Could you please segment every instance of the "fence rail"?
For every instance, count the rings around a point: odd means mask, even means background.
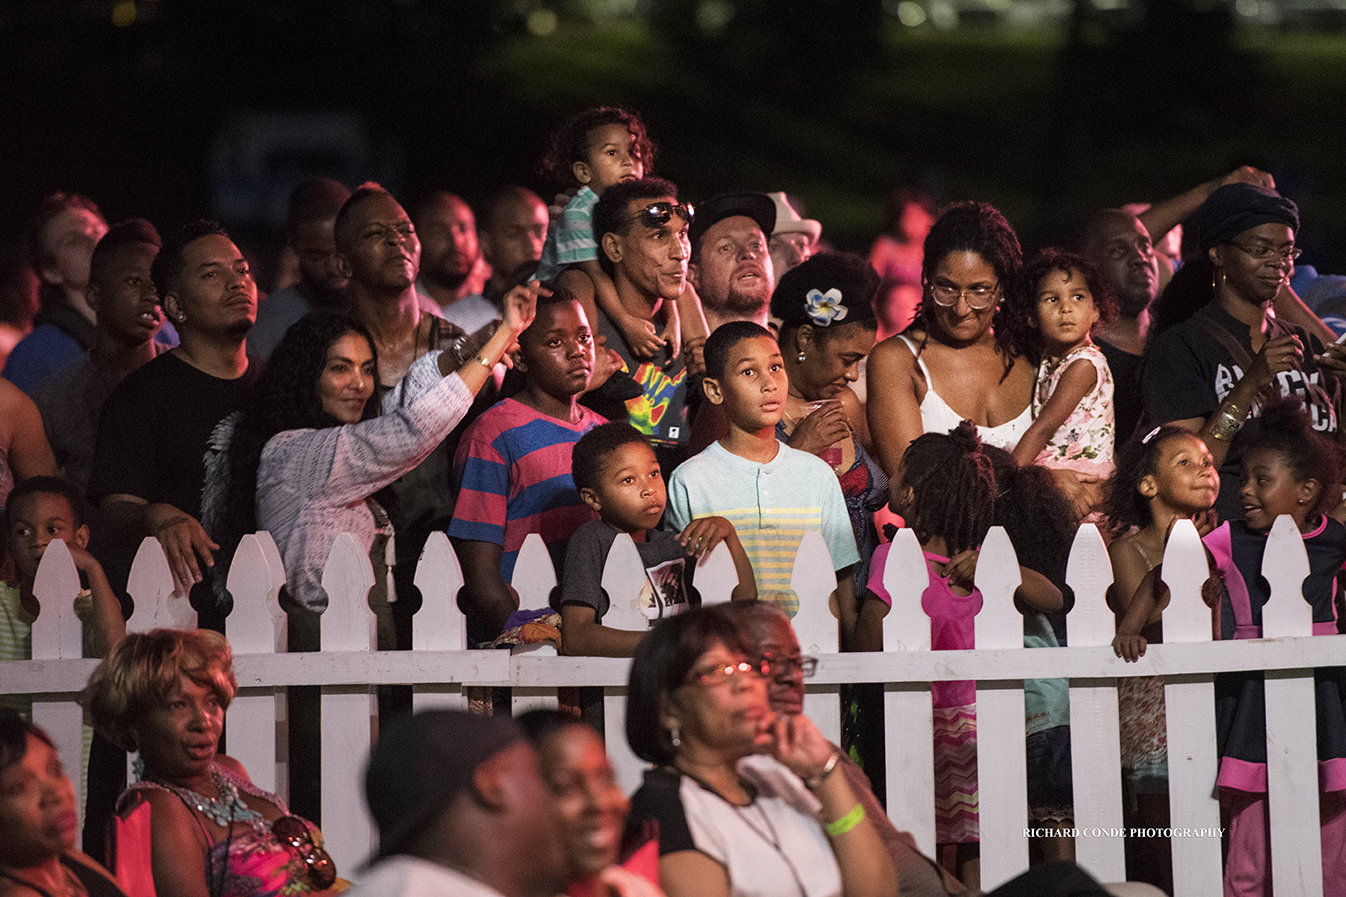
[[[1068,619],[1070,648],[1023,649],[1021,619],[1009,598],[1018,583],[1017,561],[1004,531],[993,530],[984,544],[977,577],[986,601],[976,623],[977,650],[930,652],[930,621],[918,608],[928,571],[911,531],[900,531],[885,576],[895,604],[885,623],[885,653],[839,654],[835,621],[826,608],[832,568],[820,535],[811,533],[800,546],[794,582],[803,609],[794,622],[804,651],[819,656],[818,673],[809,681],[805,710],[833,740],[840,731],[840,684],[884,682],[889,815],[928,853],[934,850],[931,681],[966,679],[978,681],[978,745],[983,884],[990,889],[1027,866],[1023,679],[1070,677],[1077,858],[1100,880],[1123,880],[1123,832],[1116,682],[1127,676],[1164,675],[1168,717],[1172,842],[1176,897],[1220,894],[1219,812],[1213,789],[1216,767],[1213,681],[1216,672],[1267,669],[1269,770],[1274,888],[1281,894],[1321,895],[1321,852],[1318,835],[1313,666],[1340,665],[1346,657],[1346,636],[1310,636],[1312,618],[1298,588],[1308,568],[1302,541],[1287,517],[1274,526],[1263,572],[1273,588],[1263,627],[1272,638],[1212,643],[1211,614],[1199,595],[1206,572],[1204,552],[1190,523],[1177,526],[1165,554],[1165,577],[1173,596],[1165,617],[1165,639],[1136,664],[1124,664],[1112,654],[1113,618],[1103,599],[1112,576],[1102,541],[1093,525],[1080,528],[1067,575],[1078,600]],[[608,745],[624,787],[636,787],[642,766],[625,745],[623,716],[629,660],[556,656],[554,649],[517,652],[466,650],[465,627],[455,599],[463,575],[447,539],[438,533],[428,541],[416,575],[424,605],[415,617],[414,651],[375,652],[372,615],[363,601],[373,577],[367,558],[352,536],[337,540],[323,578],[331,603],[322,620],[322,653],[285,655],[285,619],[276,597],[284,579],[275,545],[265,532],[245,538],[231,565],[228,583],[236,605],[226,623],[241,691],[228,712],[231,750],[262,787],[284,792],[288,760],[282,751],[286,686],[322,685],[324,835],[340,869],[355,870],[376,841],[360,792],[362,765],[377,730],[376,685],[412,684],[416,708],[465,705],[466,686],[513,686],[517,705],[554,702],[558,687],[602,686]],[[0,693],[33,695],[35,720],[54,736],[68,770],[81,771],[81,712],[72,700],[97,662],[81,658],[80,629],[71,604],[79,581],[63,543],[51,544],[34,588],[44,610],[33,627],[33,660],[0,663]],[[128,629],[195,625],[195,614],[172,590],[171,576],[157,541],[144,541],[128,584],[137,606]],[[539,540],[530,537],[514,576],[526,603],[543,604],[556,575]],[[735,580],[727,552],[717,551],[697,574],[705,600],[726,600]],[[628,539],[618,539],[603,580],[615,587],[644,577]],[[607,624],[632,629],[647,622],[631,603],[614,600]]]

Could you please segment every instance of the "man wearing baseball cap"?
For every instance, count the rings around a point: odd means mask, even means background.
[[[691,255],[688,276],[701,301],[710,333],[727,321],[748,320],[767,326],[770,299],[775,283],[767,236],[773,232],[776,221],[776,204],[764,193],[738,192],[718,195],[698,205],[690,230]]]
[[[397,720],[385,728],[371,754],[365,778],[367,804],[380,832],[380,847],[371,868],[350,892],[351,897],[418,897],[451,893],[457,897],[551,897],[565,890],[566,864],[547,788],[539,774],[537,755],[513,719],[436,709]]]

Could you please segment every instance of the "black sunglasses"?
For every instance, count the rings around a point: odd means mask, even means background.
[[[628,222],[640,221],[648,227],[655,228],[667,224],[675,214],[689,224],[694,220],[694,207],[690,204],[686,204],[664,201],[658,201],[650,204],[633,214]]]

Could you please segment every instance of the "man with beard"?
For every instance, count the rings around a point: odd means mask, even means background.
[[[342,184],[328,177],[318,177],[302,182],[291,194],[287,213],[286,234],[287,244],[297,257],[300,275],[298,283],[267,296],[259,305],[257,321],[248,338],[249,351],[257,358],[268,359],[288,328],[307,313],[319,310],[344,311],[346,307],[345,291],[348,280],[338,261],[335,240],[335,220],[338,212],[352,193]]]
[[[740,192],[721,194],[698,205],[690,234],[691,252],[688,276],[701,301],[710,333],[727,321],[746,320],[767,326],[769,303],[774,286],[773,267],[767,236],[775,229],[776,207],[771,198],[761,193]]]
[[[678,202],[675,185],[656,177],[618,183],[606,189],[593,209],[594,236],[600,248],[599,262],[612,278],[618,296],[629,315],[650,321],[662,329],[665,304],[676,301],[686,285],[689,253],[688,238],[691,210]],[[581,301],[599,339],[620,357],[623,372],[633,378],[640,391],[629,397],[622,395],[630,424],[649,437],[663,469],[671,471],[685,458],[688,435],[686,400],[686,370],[682,356],[638,360],[632,356],[615,324],[595,303],[593,283],[582,270],[573,266],[556,277],[556,286],[571,291]],[[611,420],[615,416],[608,403],[585,402]],[[614,391],[622,383],[631,386],[629,379],[613,376],[604,387]],[[621,405],[614,408],[620,420]],[[770,200],[761,197],[771,209]]]
[[[421,245],[421,260],[417,289],[423,311],[443,317],[469,333],[475,333],[500,316],[498,309],[483,297],[482,292],[489,271],[481,253],[474,216],[470,207],[459,196],[440,191],[429,195],[415,209],[413,220]]]
[[[497,308],[501,297],[515,286],[525,283],[537,268],[548,231],[549,219],[546,205],[534,192],[522,187],[511,185],[501,188],[489,197],[483,206],[478,232],[482,256],[491,268],[491,275],[486,284],[484,294]]]
[[[1119,314],[1116,320],[1103,326],[1098,334],[1098,343],[1111,369],[1116,386],[1114,400],[1117,442],[1124,443],[1134,431],[1141,416],[1142,406],[1138,380],[1141,357],[1145,347],[1150,305],[1158,294],[1158,262],[1150,235],[1142,221],[1130,213],[1120,209],[1107,209],[1094,216],[1086,227],[1085,254],[1098,270],[1118,301]]]
[[[154,535],[163,547],[179,593],[190,591],[203,626],[222,630],[224,608],[217,603],[207,584],[218,546],[201,524],[206,453],[217,423],[240,408],[257,374],[246,353],[245,338],[256,316],[257,289],[246,259],[224,231],[212,222],[200,221],[187,225],[165,243],[150,269],[166,315],[178,330],[181,344],[131,372],[110,396],[100,417],[88,492],[99,502],[105,532],[123,537],[127,543],[108,548],[115,553],[133,552],[145,535]]]

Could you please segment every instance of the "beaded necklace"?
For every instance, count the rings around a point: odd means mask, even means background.
[[[141,771],[136,770],[141,778],[168,789],[193,808],[223,828],[230,828],[233,822],[246,822],[259,829],[265,820],[261,813],[248,807],[242,800],[235,783],[212,766],[210,774],[218,792],[218,797],[211,798],[154,777],[145,777]]]

